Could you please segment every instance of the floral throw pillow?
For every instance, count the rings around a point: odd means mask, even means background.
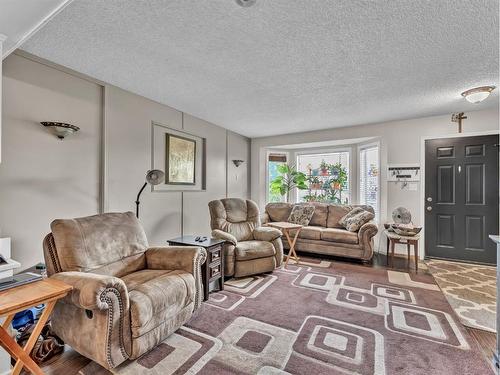
[[[291,223],[307,226],[311,220],[314,213],[315,207],[311,205],[295,205],[292,209],[287,221]]]
[[[371,212],[367,211],[360,207],[356,207],[339,220],[339,223],[346,228],[349,232],[357,232],[361,227],[363,225],[373,219],[376,216]]]
[[[346,220],[356,215],[365,211],[364,209],[360,207],[355,207],[357,208],[352,208],[348,213],[341,218],[339,219],[338,224],[347,229],[346,226]]]

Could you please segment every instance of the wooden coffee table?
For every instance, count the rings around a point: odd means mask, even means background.
[[[297,255],[295,251],[295,244],[298,237],[299,233],[303,227],[303,225],[286,222],[271,222],[266,225],[274,228],[281,230],[284,234],[289,244],[290,248],[285,263],[285,268],[287,268],[290,258],[294,259],[297,265],[300,259]],[[290,239],[290,230],[296,230],[293,240]]]
[[[23,366],[33,374],[43,375],[43,372],[30,356],[32,350],[57,301],[65,296],[72,290],[72,286],[66,284],[60,281],[52,279],[46,279],[27,284],[0,292],[0,317],[5,317],[5,320],[0,327],[0,346],[4,348],[17,361],[11,373],[16,375],[21,372]],[[41,304],[45,304],[45,308],[42,313],[27,342],[23,348],[10,336],[8,329],[16,313]]]

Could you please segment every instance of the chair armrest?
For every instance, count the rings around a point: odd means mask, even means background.
[[[279,230],[275,228],[269,227],[257,227],[259,228],[255,228],[253,232],[253,236],[255,240],[266,241],[270,242],[282,236],[282,232]]]
[[[154,247],[147,249],[145,253],[146,257],[147,267],[148,269],[173,270],[181,270],[193,274],[195,274],[197,266],[198,268],[205,262],[207,255],[205,249],[201,247],[187,246],[168,246],[164,247]]]
[[[235,237],[229,233],[223,231],[218,229],[214,229],[211,234],[213,236],[212,237],[223,240],[232,244],[236,246],[237,245],[237,241],[236,237]]]
[[[54,274],[51,278],[57,279],[70,285],[74,288],[66,298],[73,304],[82,309],[91,310],[108,310],[111,303],[108,294],[112,293],[119,299],[124,310],[128,310],[129,306],[129,299],[127,287],[123,281],[117,277],[81,272],[72,272],[62,272]]]

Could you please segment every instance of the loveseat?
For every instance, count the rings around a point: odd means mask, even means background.
[[[315,207],[313,215],[308,225],[303,227],[299,233],[295,246],[295,250],[304,252],[336,256],[359,259],[365,262],[370,261],[373,256],[374,242],[373,238],[378,233],[378,227],[373,221],[363,224],[356,233],[346,230],[338,221],[357,206],[374,213],[372,206],[358,205],[346,205],[319,203],[306,203]],[[293,208],[293,204],[287,203],[270,203],[266,205],[265,212],[261,218],[263,225],[272,222],[286,222]],[[283,245],[285,249],[289,249],[289,245],[285,238],[283,238]],[[292,239],[295,235],[295,231],[290,231]]]

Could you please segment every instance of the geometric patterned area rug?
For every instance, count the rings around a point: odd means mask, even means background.
[[[113,370],[113,374],[163,374],[256,374],[260,375],[311,374],[493,374],[492,369],[483,357],[477,344],[461,325],[446,299],[430,275],[405,273],[338,262],[312,260],[261,276],[229,280],[224,291],[211,294],[209,301],[203,304],[186,326],[182,327],[157,347],[137,360],[125,363]],[[110,374],[92,362],[80,372],[84,375]]]
[[[431,260],[426,262],[430,271],[452,307],[464,325],[496,333],[496,267],[463,263],[452,262],[437,260]]]

